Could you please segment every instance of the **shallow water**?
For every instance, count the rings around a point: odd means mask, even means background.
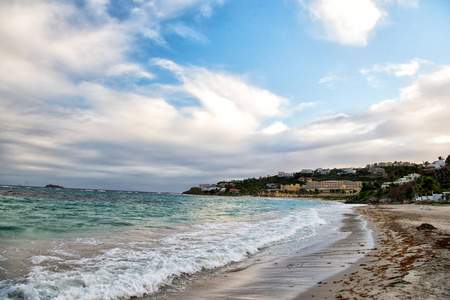
[[[103,191],[22,187],[1,187],[0,192],[0,299],[126,299],[148,295],[162,295],[164,291],[185,285],[195,278],[235,268],[271,260],[275,257],[289,256],[309,246],[343,238],[346,234],[339,231],[343,215],[351,210],[350,206],[332,202],[242,197],[213,197],[115,191]]]

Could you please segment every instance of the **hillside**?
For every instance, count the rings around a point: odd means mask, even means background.
[[[424,196],[431,193],[437,193],[450,190],[450,169],[449,165],[450,159],[450,154],[446,159],[444,167],[436,169],[427,169],[428,163],[420,164],[404,164],[395,162],[387,165],[384,163],[369,165],[365,168],[351,169],[320,169],[308,172],[282,173],[279,175],[219,182],[206,190],[199,187],[194,187],[184,193],[188,194],[205,195],[245,195],[260,196],[267,195],[269,191],[273,191],[280,190],[280,187],[288,185],[299,185],[304,187],[307,181],[361,181],[364,185],[357,195],[344,197],[349,202],[356,203],[379,202],[408,202],[416,195]],[[300,189],[299,191],[293,192],[286,192],[291,196],[316,196],[321,197],[320,192],[315,191],[315,193]],[[403,177],[413,173],[421,175],[419,179],[403,184],[396,184],[395,182]],[[383,183],[390,183],[394,184],[382,187]]]

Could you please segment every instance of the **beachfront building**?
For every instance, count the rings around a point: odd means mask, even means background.
[[[321,196],[326,196],[336,197],[343,196],[347,196],[357,194],[361,191],[362,187],[362,181],[312,181],[307,183],[305,188],[309,191],[313,191],[318,190]]]
[[[337,189],[350,189],[361,190],[362,188],[362,182],[360,181],[337,181],[334,180],[330,181],[312,181],[307,183],[306,185],[306,189]]]
[[[240,190],[238,189],[233,188],[229,190],[230,195],[231,194],[235,194],[236,195],[240,193]]]
[[[444,200],[443,194],[434,194],[434,193],[431,195],[421,196],[417,196],[415,197],[415,201],[433,201],[440,202]]]
[[[289,191],[298,191],[303,187],[299,184],[292,184],[288,185],[282,185],[280,186],[280,190]]]
[[[305,185],[295,184],[285,185],[281,185],[280,190],[295,192],[304,189],[309,192],[314,192],[318,191],[321,196],[329,196],[336,197],[352,195],[356,194],[360,192],[362,188],[362,181],[310,181]]]

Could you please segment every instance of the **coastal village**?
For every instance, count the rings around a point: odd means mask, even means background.
[[[445,202],[450,200],[450,154],[446,160],[442,157],[432,162],[415,163],[398,161],[392,162],[381,162],[370,164],[363,168],[330,168],[303,169],[298,172],[280,172],[276,175],[238,180],[221,181],[215,184],[201,184],[188,190],[184,194],[209,195],[248,195],[268,197],[318,197],[326,199],[344,199],[351,203],[378,202],[395,202],[432,201]]]

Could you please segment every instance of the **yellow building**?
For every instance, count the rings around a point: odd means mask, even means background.
[[[305,189],[310,192],[318,190],[322,196],[344,196],[352,195],[356,194],[360,192],[362,188],[362,181],[312,181],[311,182],[307,182],[306,186],[302,186],[299,184],[283,185],[279,186],[281,191],[300,191],[301,189]]]
[[[292,184],[290,185],[282,185],[280,186],[280,190],[291,191],[299,191],[301,189],[301,185],[299,184]]]

